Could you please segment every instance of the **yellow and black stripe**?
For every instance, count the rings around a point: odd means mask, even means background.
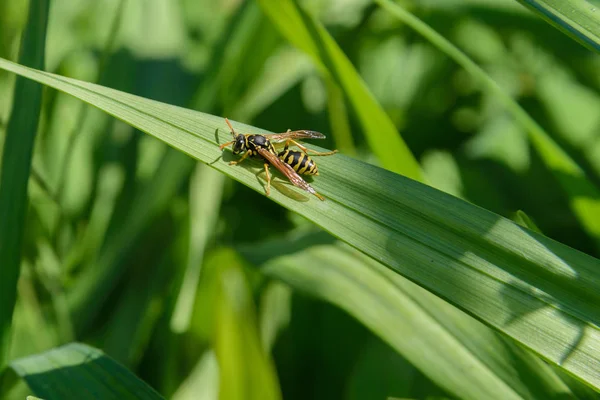
[[[285,149],[277,155],[285,163],[289,165],[298,173],[302,175],[319,175],[318,169],[316,163],[306,154],[302,152]]]

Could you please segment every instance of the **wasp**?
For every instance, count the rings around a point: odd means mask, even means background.
[[[230,145],[235,155],[243,153],[241,159],[228,163],[232,165],[239,164],[247,158],[260,157],[265,161],[264,166],[267,181],[266,196],[270,194],[271,177],[269,171],[270,164],[278,169],[292,184],[314,195],[321,200],[326,199],[316,192],[299,174],[318,175],[318,169],[316,163],[308,156],[309,152],[314,155],[324,156],[335,154],[337,150],[326,152],[318,152],[307,148],[296,141],[300,139],[322,139],[326,136],[319,132],[308,130],[289,131],[279,134],[262,135],[254,134],[237,134],[226,117],[225,121],[230,129],[233,140],[218,146],[221,150]],[[273,144],[282,143],[286,142],[283,151],[277,153]],[[289,149],[290,144],[297,146],[302,152]]]

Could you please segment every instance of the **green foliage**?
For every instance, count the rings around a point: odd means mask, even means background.
[[[44,399],[79,398],[130,398],[154,400],[164,399],[160,395],[124,367],[108,357],[98,350],[79,343],[73,343],[46,352],[12,362],[10,366],[17,375],[26,381],[30,388],[37,393],[43,393]]]
[[[0,387],[1,398],[110,398],[105,388],[119,390],[118,398],[162,397],[180,400],[227,398],[346,399],[399,398],[597,398],[600,385],[599,277],[600,127],[597,67],[600,59],[514,1],[349,1],[345,0],[228,2],[156,0],[152,2],[54,0],[50,14],[46,63],[27,68],[14,62],[23,31],[45,32],[45,25],[26,22],[26,0],[0,4],[0,148],[4,147],[2,163],[17,166],[12,150],[29,148],[29,156],[18,156],[17,174],[3,174],[0,193],[20,211],[0,220],[0,243],[11,242],[12,266],[0,261],[2,308],[3,338],[13,337]],[[328,199],[322,202],[286,182],[275,170],[270,199],[264,196],[265,173],[257,160],[229,166],[236,156],[217,147],[232,137],[222,119],[227,116],[242,133],[281,132],[288,128],[321,130],[329,139],[307,145],[314,149],[339,147],[341,154],[315,158],[321,174],[307,180]],[[596,12],[578,0],[525,2],[592,48],[596,48]],[[19,87],[31,79],[48,87],[38,112],[35,96],[19,97]],[[39,114],[40,124],[33,151],[33,130],[14,131],[14,115],[31,127]],[[21,194],[28,183],[29,201],[4,182],[18,176]],[[431,187],[393,173],[426,181]],[[15,285],[19,257],[21,276]],[[72,381],[80,376],[85,389]]]
[[[549,22],[585,45],[596,51],[600,51],[600,14],[597,3],[580,0],[563,1],[559,0],[518,0],[523,4],[529,7]]]
[[[2,265],[0,273],[0,370],[6,365],[11,335],[11,322],[16,299],[16,289],[19,272],[27,206],[27,184],[30,172],[33,148],[41,109],[42,86],[22,78],[18,78],[15,85],[12,112],[6,129],[0,173],[0,258]],[[49,6],[49,0],[38,0],[30,3],[27,27],[24,33],[19,58],[19,62],[23,65],[39,69],[44,67],[46,34]]]
[[[421,179],[420,169],[413,155],[397,133],[393,123],[373,97],[359,75],[333,39],[321,25],[309,16],[291,0],[260,0],[260,4],[272,21],[289,41],[310,55],[318,66],[332,77],[335,82],[340,86],[354,110],[361,123],[369,145],[384,167],[392,171],[403,174],[413,179]]]

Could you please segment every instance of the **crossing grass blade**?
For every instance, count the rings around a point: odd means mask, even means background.
[[[581,43],[597,52],[600,52],[600,8],[597,2],[594,6],[593,2],[584,0],[517,0],[522,4],[530,9],[554,26]]]
[[[308,15],[293,0],[260,0],[259,3],[266,14],[284,37],[294,45],[308,54],[319,68],[334,80],[346,97],[361,124],[367,140],[372,151],[378,158],[382,166],[393,172],[400,173],[415,180],[421,180],[422,176],[419,164],[397,131],[392,121],[375,99],[360,76],[346,56],[322,25]],[[344,144],[348,139],[339,138]]]
[[[549,361],[596,388],[600,388],[600,294],[600,260],[521,227],[502,217],[427,186],[380,168],[340,155],[320,158],[320,174],[311,185],[328,200],[320,201],[276,178],[271,190],[271,199],[306,218],[367,255],[533,350]],[[93,105],[207,164],[260,193],[264,193],[264,182],[256,178],[262,164],[249,161],[246,166],[230,166],[231,153],[220,151],[217,144],[229,139],[230,135],[222,118],[153,101],[96,85],[27,68],[1,59],[0,68],[20,74],[75,96]],[[232,122],[235,128],[248,133],[267,133],[262,130]]]
[[[10,341],[12,316],[16,298],[16,288],[20,270],[21,252],[27,206],[27,188],[31,166],[32,155],[41,107],[42,85],[19,76],[16,81],[12,111],[8,124],[1,162],[0,174],[0,258],[1,262],[0,275],[0,371],[6,363]],[[44,68],[46,34],[49,6],[49,0],[32,0],[29,7],[28,24],[23,36],[19,59],[21,64],[40,69]]]
[[[190,231],[188,260],[170,324],[171,328],[174,332],[181,333],[189,329],[192,317],[194,303],[197,293],[203,262],[205,249],[215,227],[218,217],[224,182],[224,176],[203,164],[198,164],[192,176],[190,184]]]
[[[438,385],[457,397],[465,399],[519,399],[554,398],[571,395],[570,391],[551,369],[536,357],[497,335],[490,329],[376,262],[340,243],[331,244],[331,237],[323,233],[292,236],[238,249],[241,255],[268,276],[281,280],[303,292],[332,303],[345,310],[370,329]]]
[[[164,398],[124,367],[108,357],[99,350],[80,343],[72,343],[40,354],[13,361],[10,365],[12,369],[20,378],[24,379],[37,396],[47,399],[60,399],[64,400],[88,398],[107,399],[111,398],[159,400]]]
[[[225,400],[264,400],[276,400],[281,398],[274,364],[264,349],[260,339],[256,314],[248,281],[242,269],[243,264],[234,251],[224,249],[216,256],[219,264],[217,298],[216,304],[214,348],[219,367],[220,379],[219,398]]]

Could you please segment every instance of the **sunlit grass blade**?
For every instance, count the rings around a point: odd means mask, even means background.
[[[281,396],[274,365],[263,346],[260,340],[255,310],[249,285],[242,269],[242,263],[231,250],[224,250],[218,255],[221,267],[217,277],[219,286],[216,305],[214,348],[218,361],[220,376],[219,380],[220,384],[219,398],[223,400],[236,400],[253,399],[262,400],[279,399]]]
[[[526,6],[550,23],[571,37],[598,52],[600,52],[600,4],[585,0],[517,0],[522,4]]]
[[[34,144],[41,108],[42,86],[30,80],[18,77],[15,87],[12,111],[8,125],[3,150],[0,171],[0,317],[0,372],[6,364],[10,341],[12,316],[15,303],[21,258],[21,247],[23,240],[26,212],[28,204],[27,188]],[[32,0],[29,7],[28,24],[23,36],[19,59],[21,64],[40,69],[44,69],[46,33],[49,7],[49,0]]]
[[[352,155],[356,154],[356,150],[352,136],[351,127],[343,93],[335,82],[330,78],[326,78],[325,83],[327,90],[327,107],[332,133],[336,140],[336,146],[338,150],[348,155]]]
[[[193,307],[197,292],[205,250],[208,240],[212,237],[218,217],[224,182],[224,176],[216,171],[203,164],[198,164],[192,176],[190,184],[190,228],[188,258],[185,271],[170,324],[173,331],[179,333],[187,331],[192,317]]]
[[[339,306],[367,326],[438,385],[458,397],[466,399],[491,399],[552,398],[569,393],[569,389],[542,361],[499,337],[490,329],[376,262],[345,246],[327,244],[331,238],[323,233],[276,240],[263,244],[240,248],[241,254],[268,275],[281,280],[298,289]]]
[[[272,200],[303,216],[359,250],[521,343],[590,385],[600,388],[600,301],[600,261],[539,234],[527,230],[502,217],[427,186],[388,171],[338,154],[318,160],[320,174],[311,185],[328,200],[321,201],[275,179],[271,191]],[[246,166],[228,165],[232,153],[220,151],[217,144],[229,139],[230,135],[222,118],[176,107],[95,85],[31,69],[0,59],[0,67],[33,79],[73,95],[117,117],[241,182],[259,193],[264,193],[264,183],[257,174],[262,164],[249,161]],[[266,131],[232,122],[234,127],[248,133],[262,133]]]
[[[271,350],[279,333],[287,327],[291,318],[291,290],[288,286],[275,282],[271,282],[262,292],[260,306],[260,317],[259,315],[261,339],[263,344],[263,348],[267,351]]]
[[[190,374],[179,387],[172,397],[172,400],[215,400],[219,399],[219,370],[217,360],[213,350],[209,350],[204,353]]]
[[[481,83],[483,87],[495,96],[506,108],[520,126],[527,131],[530,141],[539,154],[547,168],[552,172],[569,198],[571,207],[583,228],[595,241],[598,248],[600,248],[600,192],[587,177],[581,167],[545,132],[541,126],[526,113],[524,109],[501,88],[487,73],[450,42],[418,18],[390,0],[374,0],[382,7],[391,14],[397,17],[424,37],[459,64]]]
[[[109,399],[114,398],[125,399],[144,399],[153,400],[164,399],[159,394],[124,367],[105,355],[99,350],[80,343],[73,343],[43,353],[31,356],[11,362],[10,366],[17,375],[26,381],[36,395],[46,399],[77,400],[84,398]]]
[[[385,168],[417,180],[422,180],[422,175],[418,163],[398,133],[393,123],[371,93],[349,60],[322,25],[308,15],[292,0],[260,0],[259,3],[272,22],[287,40],[311,56],[320,69],[331,76],[345,94],[361,124],[371,149]]]

